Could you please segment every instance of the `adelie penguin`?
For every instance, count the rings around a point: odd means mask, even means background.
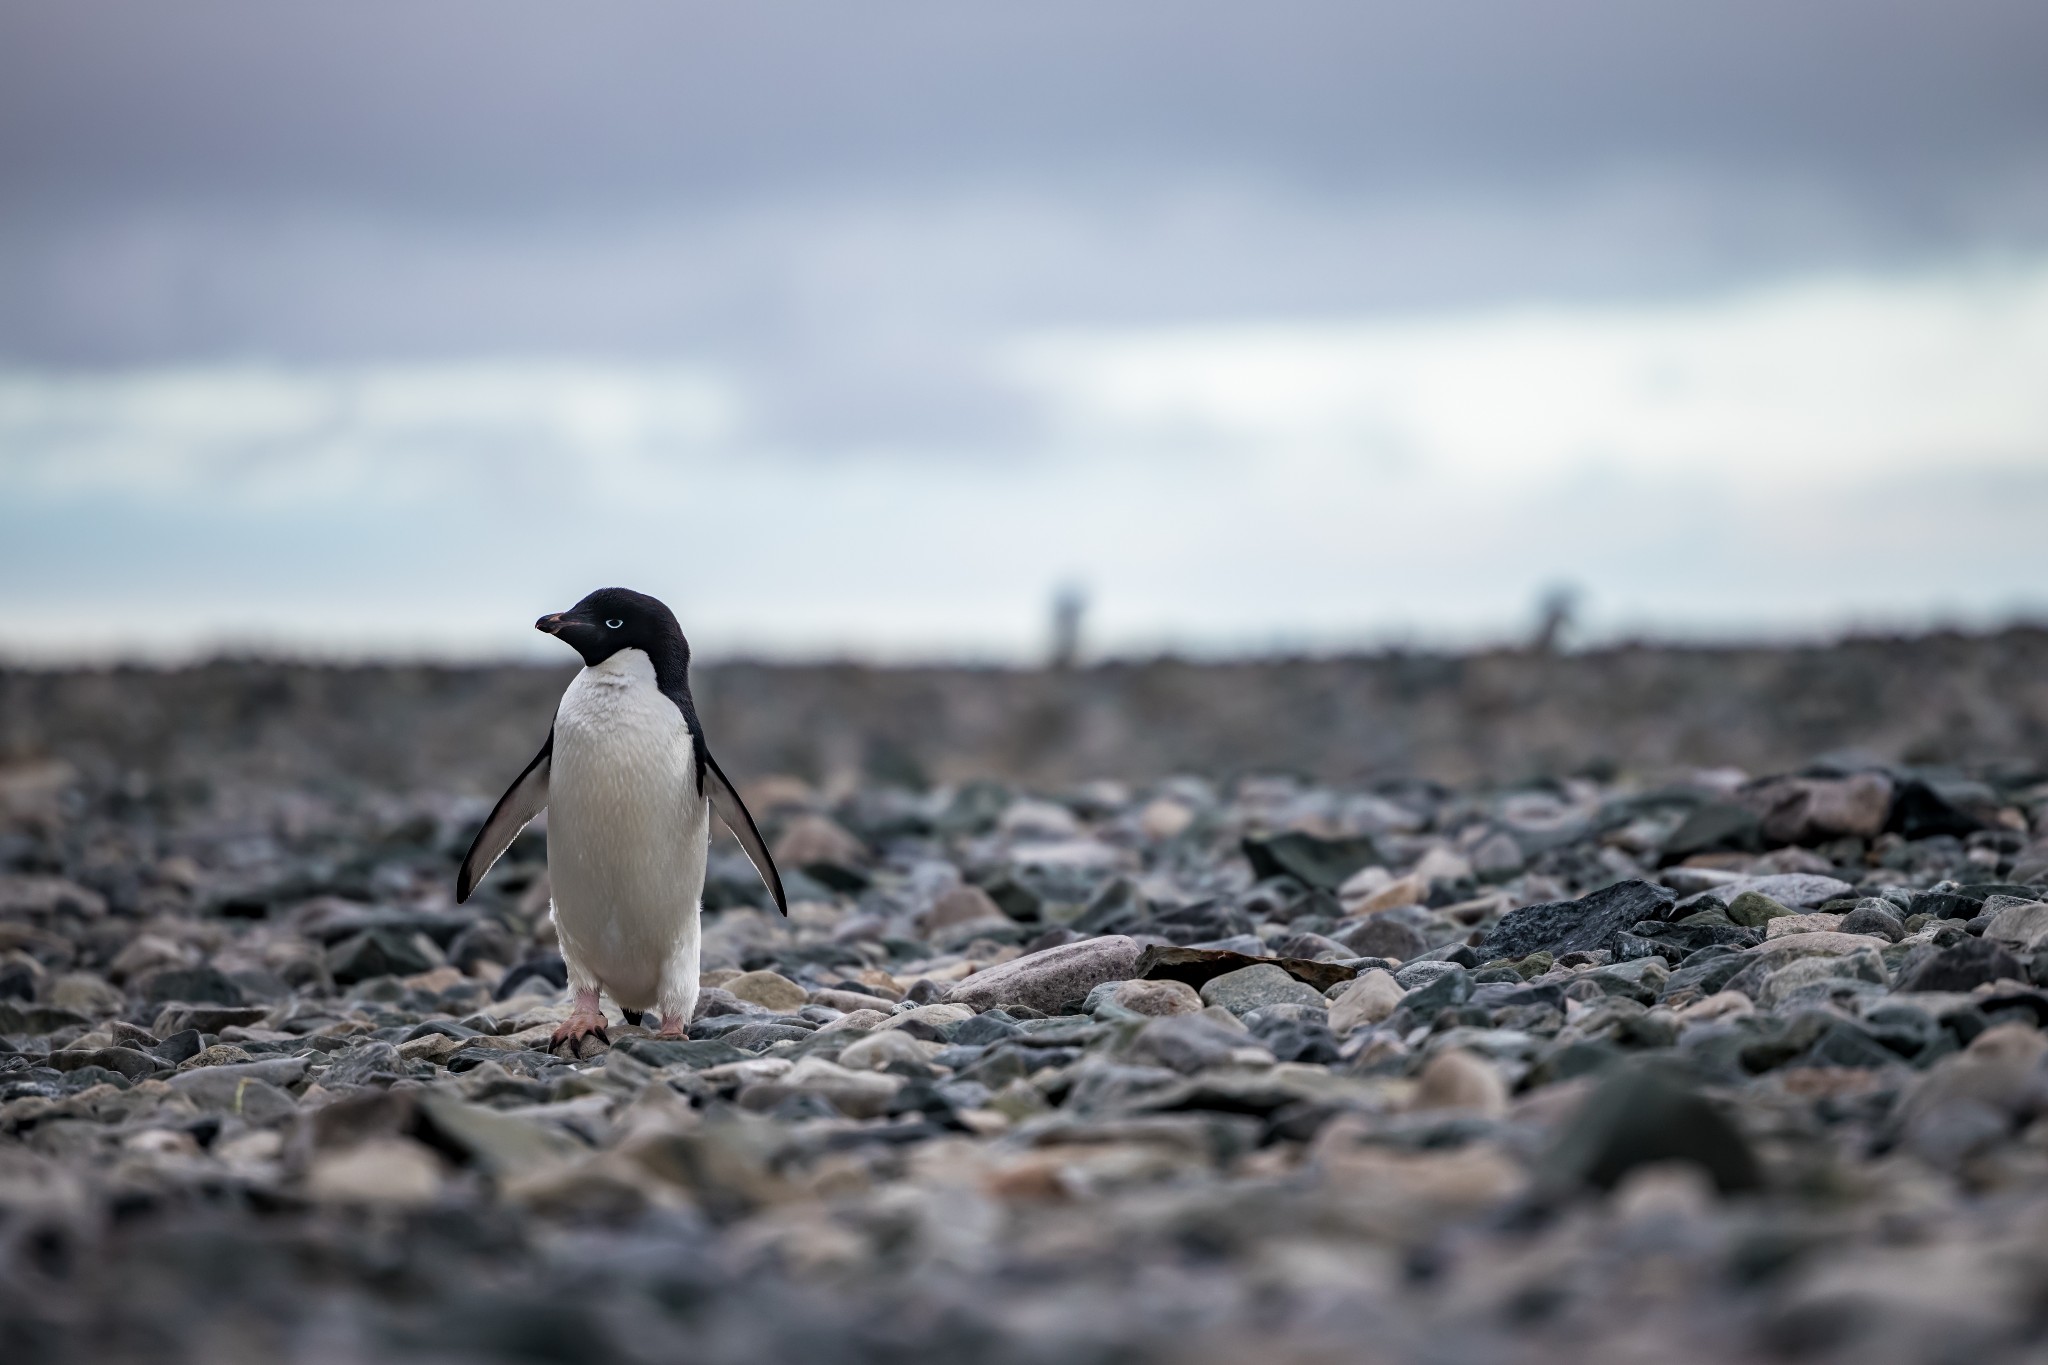
[[[549,738],[490,813],[459,869],[457,901],[464,901],[521,830],[545,808],[549,811],[547,846],[553,918],[574,1001],[573,1014],[555,1030],[551,1046],[607,1034],[600,995],[608,995],[629,1018],[650,1010],[658,1015],[660,1037],[684,1037],[698,996],[701,898],[713,812],[739,839],[784,916],[788,908],[780,878],[751,815],[709,752],[688,685],[689,646],[671,610],[653,596],[607,587],[590,594],[568,611],[541,617],[535,627],[573,646],[586,664],[563,693]]]

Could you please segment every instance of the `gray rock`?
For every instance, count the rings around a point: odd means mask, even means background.
[[[1320,992],[1310,985],[1296,979],[1279,966],[1268,963],[1260,963],[1213,978],[1201,987],[1200,996],[1204,1004],[1219,1006],[1239,1016],[1266,1006],[1288,1003],[1305,1003],[1322,1010],[1327,1005]]]
[[[1354,924],[1339,928],[1331,936],[1359,956],[1384,958],[1403,961],[1414,958],[1427,950],[1428,942],[1420,930],[1402,920],[1383,913],[1368,915]]]
[[[645,1037],[629,1037],[620,1039],[614,1050],[657,1068],[677,1066],[695,1070],[745,1060],[752,1055],[725,1039],[668,1040]]]
[[[1898,986],[1898,990],[1912,992],[1964,992],[2000,979],[2025,979],[2025,969],[2002,944],[1988,938],[1967,938],[1951,947],[1941,950],[1915,968]]]
[[[1406,1026],[1431,1020],[1439,1011],[1464,1004],[1472,998],[1475,988],[1471,972],[1454,964],[1444,964],[1448,970],[1436,973],[1418,984],[1401,999],[1395,1018],[1397,1025],[1407,1020]]]
[[[1994,894],[1986,899],[1983,912],[1989,918],[1981,936],[2015,950],[2034,951],[2048,943],[2048,903]],[[1844,930],[1850,931],[1845,921]]]
[[[1657,1074],[1652,1068],[1637,1065],[1622,1068],[1605,1080],[1572,1117],[1540,1164],[1540,1179],[1559,1193],[1586,1185],[1612,1190],[1630,1171],[1652,1163],[1683,1162],[1700,1167],[1724,1194],[1760,1189],[1764,1172],[1744,1136],[1722,1113],[1699,1095]]]
[[[156,1015],[151,1030],[162,1038],[190,1029],[205,1033],[217,1034],[227,1027],[258,1025],[269,1015],[269,1009],[264,1006],[238,1005],[176,1004],[167,1006]]]
[[[1865,898],[1845,915],[1839,927],[1840,932],[1879,936],[1895,943],[1905,935],[1903,920],[1889,902],[1876,898]],[[2048,905],[2042,909],[2048,912]]]
[[[1526,866],[1526,859],[1519,842],[1509,832],[1497,830],[1474,846],[1469,856],[1474,875],[1483,881],[1494,882],[1504,881],[1519,874]]]
[[[1393,972],[1394,979],[1405,990],[1415,990],[1448,976],[1456,975],[1464,970],[1459,964],[1440,960],[1423,959],[1404,964]]]
[[[306,1058],[283,1058],[262,1062],[199,1068],[170,1077],[171,1089],[205,1111],[238,1118],[260,1127],[290,1119],[297,1111],[296,1101],[282,1088],[303,1076],[308,1066]]]
[[[418,1097],[418,1111],[428,1129],[441,1140],[441,1145],[459,1150],[473,1163],[493,1176],[503,1177],[549,1165],[584,1153],[582,1145],[562,1132],[549,1126],[458,1101],[447,1095],[426,1092]]]
[[[1490,931],[1477,950],[1481,960],[1520,959],[1540,950],[1558,955],[1570,952],[1610,949],[1617,937],[1639,921],[1663,919],[1675,896],[1669,889],[1639,880],[1621,882],[1580,899],[1529,906],[1509,913]]]
[[[1123,1053],[1127,1061],[1166,1067],[1183,1074],[1192,1074],[1225,1061],[1234,1049],[1245,1046],[1252,1041],[1248,1036],[1235,1033],[1199,1015],[1175,1015],[1152,1019],[1143,1026]]]
[[[1376,845],[1369,836],[1330,840],[1302,832],[1289,832],[1266,838],[1247,837],[1242,843],[1243,852],[1252,865],[1255,876],[1260,879],[1287,875],[1314,889],[1333,891],[1359,869],[1382,860]]]
[[[1796,910],[1812,909],[1830,900],[1853,895],[1855,890],[1849,883],[1825,875],[1806,873],[1792,873],[1763,876],[1713,888],[1693,895],[1680,902],[1678,908],[1683,911],[1711,900],[1727,905],[1744,892],[1754,892]]]
[[[335,945],[326,955],[326,967],[337,984],[348,985],[382,975],[406,976],[425,972],[440,964],[421,935],[408,933],[396,928],[377,928],[360,933]]]
[[[126,1047],[100,1047],[62,1050],[50,1054],[49,1065],[57,1070],[68,1072],[91,1066],[103,1068],[132,1080],[146,1079],[165,1066],[164,1062],[147,1051]]]
[[[1125,935],[1109,935],[1054,947],[990,967],[954,985],[945,1000],[980,1011],[1007,1005],[1023,1006],[1047,1014],[1059,1013],[1070,1004],[1078,1005],[1098,983],[1131,977],[1142,949],[1136,941]]]
[[[139,983],[141,996],[150,1003],[164,1003],[176,1001],[238,1006],[244,1003],[244,993],[227,975],[210,966],[169,968],[152,973]]]

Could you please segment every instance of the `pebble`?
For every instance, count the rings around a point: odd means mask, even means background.
[[[765,911],[743,855],[713,848],[698,1018],[684,1041],[618,1019],[577,1058],[547,1045],[568,1004],[548,922],[543,831],[524,835],[465,907],[447,889],[499,773],[462,795],[290,772],[301,747],[280,743],[259,781],[203,748],[179,751],[204,782],[78,757],[61,793],[0,832],[0,1322],[48,1359],[197,1358],[230,1346],[405,1361],[575,1354],[635,1361],[680,1331],[704,1360],[839,1359],[1322,1358],[1367,1339],[1388,1360],[1463,1359],[2023,1359],[2025,1274],[2047,1215],[2047,885],[2024,875],[2045,793],[2001,769],[1972,786],[1893,771],[1884,823],[1861,767],[1755,782],[1738,773],[1570,776],[1534,784],[1316,784],[1293,778],[923,787],[892,759],[887,783],[848,770],[756,808],[798,894],[788,919]]]
[[[1375,968],[1365,972],[1340,988],[1330,1002],[1328,1023],[1332,1032],[1341,1037],[1362,1026],[1378,1024],[1390,1016],[1399,1005],[1406,991],[1393,975],[1383,969]]]

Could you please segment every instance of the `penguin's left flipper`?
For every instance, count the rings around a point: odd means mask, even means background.
[[[713,809],[736,837],[761,876],[782,915],[787,918],[788,908],[784,888],[774,862],[750,813],[726,777],[707,751],[702,754],[705,786]]]
[[[554,734],[552,728],[540,751],[503,794],[475,838],[464,859],[458,876],[457,903],[464,902],[525,826],[547,806]]]

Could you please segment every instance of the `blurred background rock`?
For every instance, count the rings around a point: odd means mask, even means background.
[[[753,778],[779,774],[842,788],[856,780],[914,787],[989,777],[1049,787],[1105,777],[1139,781],[1186,773],[1222,777],[1282,773],[1347,784],[1422,778],[1457,784],[1509,783],[1589,772],[1651,778],[1668,769],[1730,766],[1754,774],[1789,771],[1817,759],[2031,771],[2048,759],[2048,631],[2026,628],[1991,634],[1858,639],[1799,647],[1623,646],[1563,654],[1521,649],[1204,662],[1169,659],[1044,668],[715,663],[697,670],[698,704],[724,764]],[[160,780],[225,775],[279,783],[342,782],[490,796],[532,756],[571,670],[567,666],[321,665],[227,660],[185,669],[0,670],[0,755],[17,764],[56,757],[113,777],[131,769]]]

